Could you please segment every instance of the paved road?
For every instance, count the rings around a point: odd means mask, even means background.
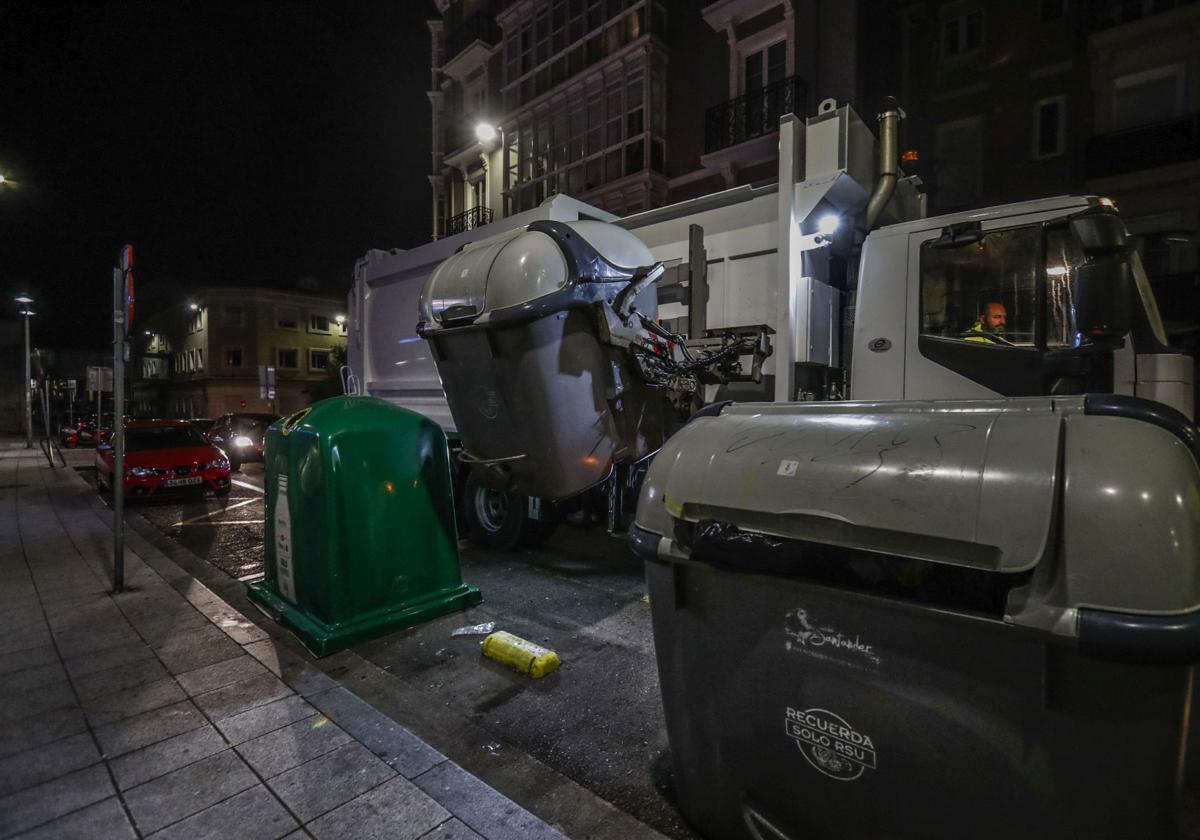
[[[412,723],[481,753],[482,767],[471,768],[486,779],[488,765],[501,776],[509,771],[513,754],[526,753],[666,835],[687,840],[696,837],[681,820],[671,798],[671,774],[642,568],[622,539],[563,527],[541,550],[510,553],[485,552],[462,545],[463,578],[482,589],[483,605],[356,647],[355,652],[395,677],[382,690],[401,700]],[[229,498],[193,497],[137,503],[135,509],[165,533],[229,576],[250,582],[263,574],[263,465],[247,463],[235,477]],[[480,636],[452,636],[460,626],[487,622],[555,649],[565,661],[560,671],[538,682],[509,671],[479,656]],[[545,792],[530,788],[526,796],[535,798]]]
[[[184,544],[193,552],[232,577],[249,582],[261,576],[263,567],[263,529],[264,515],[263,492],[263,464],[244,464],[240,471],[233,474],[233,485],[229,496],[223,498],[210,495],[189,494],[161,499],[134,502],[131,506],[163,532]],[[83,468],[82,472],[94,485],[94,471]]]

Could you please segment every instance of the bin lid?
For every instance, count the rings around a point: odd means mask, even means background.
[[[559,222],[541,220],[525,228],[473,243],[440,264],[426,283],[420,303],[425,330],[487,321],[496,317],[532,317],[575,305],[590,303],[598,297],[595,291],[577,288],[591,282],[629,281],[638,269],[654,264],[653,256],[643,242],[627,230],[597,221]],[[653,296],[641,310],[654,315]],[[614,287],[607,296],[617,293]]]
[[[662,505],[673,518],[693,522],[717,520],[751,532],[814,541],[999,572],[1021,572],[1033,568],[1052,548],[1051,534],[1063,417],[1048,397],[995,402],[741,404],[690,425],[666,443],[647,479],[650,497],[661,494]]]

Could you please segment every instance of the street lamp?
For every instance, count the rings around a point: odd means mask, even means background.
[[[26,293],[22,292],[13,299],[21,306],[20,313],[24,318],[24,377],[26,448],[32,449],[32,398],[30,385],[31,377],[30,328],[29,317],[35,314],[31,308],[34,299]]]
[[[490,143],[496,139],[497,135],[497,128],[492,124],[485,122],[479,122],[475,128],[475,133],[478,140],[482,143]]]

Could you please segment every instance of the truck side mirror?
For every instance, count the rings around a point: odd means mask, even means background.
[[[1108,211],[1086,211],[1069,220],[1070,231],[1083,250],[1086,261],[1076,268],[1074,283],[1077,329],[1096,344],[1114,344],[1133,328],[1134,303],[1137,298],[1129,255],[1133,247],[1120,216]]]
[[[1109,253],[1128,250],[1130,245],[1125,227],[1120,217],[1110,212],[1089,212],[1075,217],[1069,222],[1071,233],[1076,237],[1085,253],[1089,256],[1102,253]]]
[[[1102,255],[1094,257],[1076,268],[1074,283],[1077,328],[1082,334],[1098,344],[1116,343],[1133,328],[1133,306],[1136,295],[1135,284],[1128,256],[1121,251],[1111,251]]]

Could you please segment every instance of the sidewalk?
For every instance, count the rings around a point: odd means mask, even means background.
[[[563,838],[561,833],[497,792],[270,637],[133,530],[126,530],[126,593],[110,596],[111,514],[73,470],[50,470],[38,450],[3,448],[0,452],[0,723],[0,838],[319,838],[458,840],[462,838]]]

